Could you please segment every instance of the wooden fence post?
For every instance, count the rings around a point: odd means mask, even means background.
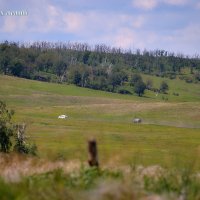
[[[93,166],[97,167],[99,166],[98,157],[98,153],[96,140],[94,139],[92,139],[88,141],[88,148],[89,158],[88,163],[92,168]]]

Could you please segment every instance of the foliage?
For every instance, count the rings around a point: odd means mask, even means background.
[[[31,144],[27,143],[27,136],[26,138],[25,133],[26,125],[24,124],[20,124],[16,125],[15,144],[14,149],[14,150],[19,153],[24,154],[36,155],[37,147],[35,144]]]
[[[182,199],[186,199],[191,200],[200,198],[200,184],[199,179],[196,174],[192,174],[190,170],[184,168],[184,167],[180,170],[170,170],[155,177],[144,176],[144,188],[148,191],[155,192],[153,193],[161,194],[165,193],[168,194],[173,193],[180,197]]]
[[[169,88],[168,84],[166,83],[168,82],[162,81],[160,86],[160,90],[162,93],[166,93],[166,92]]]
[[[137,81],[141,80],[141,76],[136,73],[141,73],[154,75],[162,77],[167,77],[171,79],[175,79],[177,75],[181,75],[182,71],[189,68],[191,73],[194,77],[194,80],[199,81],[197,74],[200,69],[200,61],[198,56],[191,58],[189,58],[181,54],[177,54],[162,50],[146,51],[135,50],[137,51],[128,51],[118,48],[114,48],[104,45],[96,45],[92,47],[87,44],[75,43],[62,43],[36,42],[31,44],[23,43],[6,42],[0,43],[0,73],[31,79],[50,82],[72,83],[78,86],[83,87],[114,92],[118,92],[118,87],[123,86],[125,82],[129,82],[133,86]],[[192,79],[185,80],[190,83]],[[147,90],[150,85],[147,83]]]
[[[14,134],[14,129],[13,124],[11,120],[14,113],[14,111],[13,110],[9,110],[6,108],[6,104],[4,102],[0,101],[0,151],[7,153],[10,149],[12,145],[12,141],[11,138]]]
[[[14,150],[20,153],[22,153],[36,155],[36,151],[37,149],[36,145],[32,145],[28,143],[25,142],[26,137],[25,134],[25,124],[19,125],[14,125],[12,122],[12,117],[14,113],[14,112],[12,109],[11,111],[6,108],[6,104],[4,102],[0,101],[0,151],[6,153],[8,153],[10,150],[12,146],[12,145],[14,145]],[[15,143],[13,144],[13,138]]]
[[[134,91],[138,96],[142,96],[143,95],[146,88],[146,86],[144,82],[143,81],[139,81],[135,83],[134,87]]]
[[[71,200],[76,199],[81,199],[85,200],[97,198],[103,200],[114,199],[125,200],[133,199],[160,198],[164,197],[167,199],[185,199],[192,200],[200,198],[200,184],[198,175],[193,172],[186,169],[179,170],[175,169],[163,169],[163,173],[157,173],[153,176],[150,172],[143,176],[143,175],[137,172],[138,167],[137,167],[130,172],[119,171],[117,172],[113,172],[109,169],[105,170],[94,168],[82,168],[79,170],[65,174],[62,169],[58,169],[41,174],[37,174],[27,177],[21,178],[21,180],[15,183],[6,182],[0,178],[0,199],[12,200],[13,199],[37,199],[42,200],[49,199],[62,200],[67,199]]]
[[[66,182],[67,180],[67,185],[73,188],[78,188],[87,189],[91,187],[94,187],[95,183],[96,180],[100,178],[105,178],[103,179],[109,178],[113,178],[117,179],[118,178],[122,178],[122,173],[119,171],[113,172],[108,170],[104,170],[94,167],[90,168],[82,167],[81,168],[79,172],[80,173],[74,174],[69,174],[67,177]]]
[[[146,89],[151,90],[153,86],[153,82],[152,79],[147,79],[146,84]]]
[[[141,75],[137,74],[133,74],[130,81],[130,85],[133,86],[138,82],[142,82],[142,78]]]
[[[131,91],[125,88],[119,88],[118,91],[118,93],[123,94],[127,94],[128,95],[132,94]]]

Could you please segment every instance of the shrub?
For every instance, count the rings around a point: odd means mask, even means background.
[[[185,80],[186,83],[192,83],[193,82],[193,78],[191,77],[186,77]]]
[[[6,104],[4,102],[0,101],[0,151],[5,153],[9,152],[10,149],[12,145],[11,138],[14,134],[14,127],[11,121],[13,114],[14,116],[14,112],[13,110],[9,110],[6,108]]]
[[[138,82],[141,82],[142,80],[142,79],[141,75],[137,74],[133,74],[131,78],[130,83],[131,86],[136,86],[134,85]]]
[[[174,97],[175,96],[179,96],[179,93],[177,93],[173,92]]]
[[[162,81],[160,87],[160,91],[164,93],[166,93],[166,92],[169,88],[168,84],[164,81]]]
[[[10,150],[13,144],[12,143],[14,137],[14,142],[15,142],[14,146],[14,150],[20,153],[22,153],[36,155],[36,151],[37,149],[36,145],[32,144],[30,144],[25,141],[27,137],[25,135],[25,124],[18,125],[14,125],[12,122],[12,116],[14,115],[14,111],[13,110],[9,110],[6,108],[6,104],[4,102],[0,101],[0,151],[6,153],[8,153]]]
[[[119,89],[118,92],[118,93],[123,94],[132,94],[129,90],[125,89],[121,88],[123,89]]]
[[[146,82],[146,89],[151,90],[153,86],[153,81],[150,79],[149,78]]]
[[[14,150],[19,153],[26,154],[36,155],[37,147],[35,144],[31,144],[26,141],[28,139],[25,135],[25,133],[26,125],[24,124],[18,124],[20,125],[16,125],[16,129],[15,140],[16,143],[14,147]]]
[[[137,84],[134,85],[134,91],[137,95],[138,93],[138,96],[142,96],[143,95],[146,88],[146,86],[144,82],[143,81],[139,81],[135,83]]]

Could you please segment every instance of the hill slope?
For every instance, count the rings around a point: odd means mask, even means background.
[[[76,87],[69,85],[52,84],[5,76],[0,76],[0,99],[5,100],[9,107],[13,108],[16,112],[14,120],[27,123],[28,127],[27,131],[38,146],[40,156],[55,159],[59,158],[66,159],[80,159],[83,161],[87,160],[86,144],[87,138],[94,137],[99,141],[100,162],[110,164],[135,162],[145,165],[154,164],[158,164],[171,166],[174,165],[174,160],[178,159],[182,163],[186,162],[193,155],[198,155],[200,138],[199,132],[200,120],[199,85],[185,84],[178,80],[168,80],[171,89],[167,95],[168,101],[164,100],[161,95],[156,96],[151,92],[147,92],[144,97],[140,98],[132,95],[122,95]],[[143,123],[138,125],[131,122],[134,117],[142,117]],[[61,114],[66,114],[70,117],[66,120],[60,120],[56,118]],[[180,93],[179,97],[171,94],[173,89]],[[158,82],[162,79],[154,78],[154,82]],[[150,78],[145,75],[144,78]]]

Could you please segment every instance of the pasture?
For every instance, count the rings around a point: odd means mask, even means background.
[[[164,95],[160,94],[156,97],[154,92],[148,91],[146,92],[144,97],[138,97],[134,95],[122,95],[76,87],[72,85],[57,84],[40,82],[0,75],[0,99],[5,101],[8,107],[15,110],[14,122],[25,122],[27,125],[27,133],[36,144],[38,148],[39,157],[52,160],[72,160],[77,159],[84,163],[87,159],[87,150],[86,143],[89,138],[96,138],[98,142],[100,165],[112,167],[118,165],[127,165],[134,164],[146,166],[151,165],[160,165],[164,167],[181,167],[187,165],[193,165],[199,169],[200,147],[200,85],[196,84],[188,84],[183,81],[177,80],[167,80],[170,88],[169,93]],[[142,124],[135,124],[131,121],[136,117],[142,118]],[[154,77],[153,80],[156,85],[163,79]],[[68,119],[58,119],[58,115],[66,114]],[[172,92],[178,92],[180,96],[174,96]]]

